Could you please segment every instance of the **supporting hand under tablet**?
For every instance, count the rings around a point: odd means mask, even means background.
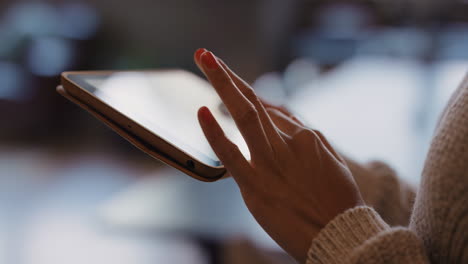
[[[300,122],[285,111],[262,103],[251,87],[228,68],[225,63],[208,51],[201,49],[195,53],[195,61],[216,90],[230,112],[247,144],[251,155],[251,161],[246,160],[236,145],[227,138],[207,107],[201,107],[198,113],[199,121],[207,139],[215,152],[237,183],[247,207],[258,222],[277,243],[299,262],[304,263],[311,241],[330,220],[347,209],[363,204],[361,196],[350,171],[342,157],[337,154],[322,134],[317,131],[306,128]]]

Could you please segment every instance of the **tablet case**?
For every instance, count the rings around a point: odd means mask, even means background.
[[[215,178],[209,178],[198,175],[182,166],[178,163],[169,157],[159,152],[151,146],[150,146],[115,123],[114,122],[79,100],[68,93],[67,92],[64,87],[60,85],[56,89],[58,93],[82,108],[99,120],[104,123],[118,134],[145,153],[154,158],[161,161],[166,164],[171,166],[198,180],[206,182],[211,182],[216,181],[222,178],[226,175],[225,173]]]

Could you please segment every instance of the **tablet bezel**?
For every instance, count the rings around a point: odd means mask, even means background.
[[[131,71],[82,71],[66,72],[62,73],[62,84],[69,93],[83,102],[94,110],[107,117],[129,133],[142,140],[158,151],[171,158],[185,168],[201,176],[210,180],[214,178],[219,178],[225,173],[225,169],[219,161],[215,160],[183,143],[179,141],[177,144],[182,144],[186,148],[191,148],[191,151],[198,152],[199,156],[195,157],[189,154],[179,147],[160,136],[127,116],[104,101],[92,92],[97,89],[82,79],[83,76],[88,76],[105,77],[117,72],[124,73],[144,72],[148,73],[153,72],[158,72],[181,71],[179,70],[145,70],[139,71],[133,70]]]

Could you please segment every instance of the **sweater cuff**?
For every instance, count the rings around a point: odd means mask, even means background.
[[[352,253],[367,240],[385,230],[390,228],[381,218],[376,211],[369,207],[363,206],[353,208],[349,209],[336,217],[323,228],[312,242],[312,245],[308,252],[307,264],[320,263],[343,263],[350,259]]]

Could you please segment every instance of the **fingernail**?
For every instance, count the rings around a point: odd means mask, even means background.
[[[216,59],[212,53],[208,51],[208,52],[203,53],[201,57],[201,62],[209,69],[216,69],[218,66],[217,60]]]
[[[214,122],[214,118],[209,109],[205,106],[204,106],[199,109],[199,115],[203,122],[205,122],[207,124],[212,124]]]
[[[200,49],[196,50],[195,55],[196,60],[199,61],[200,61],[200,58],[203,53],[207,51],[205,48],[198,48]]]

